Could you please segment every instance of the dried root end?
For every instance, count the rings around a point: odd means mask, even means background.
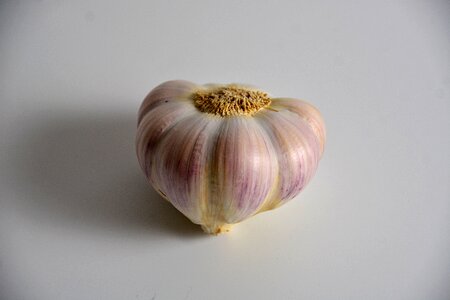
[[[252,115],[261,109],[270,105],[271,100],[268,94],[262,91],[238,86],[233,84],[210,89],[202,89],[193,93],[191,97],[197,109],[203,112],[218,115],[224,117],[228,116],[247,115]]]

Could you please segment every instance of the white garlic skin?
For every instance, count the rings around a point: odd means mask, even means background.
[[[301,100],[284,98],[272,98],[269,106],[265,107],[250,115],[241,115],[223,116],[202,112],[195,106],[191,96],[195,91],[212,88],[220,85],[208,85],[202,86],[186,81],[177,80],[166,82],[154,88],[144,100],[139,111],[136,147],[139,163],[150,183],[159,193],[194,223],[201,225],[206,232],[216,234],[228,230],[229,226],[242,221],[258,213],[278,207],[296,196],[303,189],[313,176],[323,152],[325,140],[325,127],[319,111],[311,105]]]

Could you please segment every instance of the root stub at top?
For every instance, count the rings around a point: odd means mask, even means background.
[[[271,100],[268,94],[262,91],[247,88],[234,85],[228,85],[226,86],[209,89],[199,90],[193,93],[191,97],[197,109],[203,112],[218,115],[224,117],[228,116],[247,115],[252,115],[261,109],[270,105]]]

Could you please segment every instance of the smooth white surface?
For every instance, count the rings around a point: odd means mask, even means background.
[[[450,54],[450,3],[443,1],[42,1],[1,1],[0,14],[0,299],[8,299],[353,299],[450,299]],[[153,192],[139,170],[134,150],[136,113],[141,101],[151,88],[168,79],[185,79],[197,82],[240,82],[258,85],[274,95],[305,98],[322,110],[329,134],[325,154],[314,180],[298,198],[280,209],[259,215],[235,227],[229,235],[208,237]]]

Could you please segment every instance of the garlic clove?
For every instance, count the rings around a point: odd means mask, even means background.
[[[277,112],[269,111],[260,114],[255,117],[268,132],[277,154],[280,171],[279,174],[279,190],[275,200],[274,206],[276,207],[286,202],[294,197],[301,191],[311,178],[317,166],[319,157],[319,141],[312,130],[307,123],[290,112],[281,110]]]
[[[160,189],[171,201],[174,206],[184,214],[193,222],[197,224],[202,224],[203,214],[208,198],[207,194],[208,182],[207,155],[211,146],[212,133],[216,131],[219,125],[219,119],[215,120],[211,119],[198,112],[181,120],[173,126],[171,130],[161,139],[153,155],[153,159],[152,163],[153,167],[150,176],[155,179],[155,183]]]
[[[182,118],[197,113],[194,107],[173,102],[169,102],[159,106],[147,112],[140,122],[138,129],[136,138],[137,152],[138,159],[145,174],[149,177],[152,167],[152,161],[154,150],[163,135],[167,131]]]
[[[152,167],[151,157],[153,157],[153,152],[155,147],[159,142],[161,136],[177,122],[184,117],[197,113],[197,110],[184,99],[187,94],[197,87],[195,84],[185,81],[179,80],[175,80],[161,84],[151,91],[144,100],[139,110],[138,117],[138,128],[136,136],[136,152],[142,169],[153,185],[154,183],[149,175]]]
[[[209,232],[215,232],[225,225],[237,223],[255,214],[270,195],[275,186],[278,166],[274,150],[258,123],[250,117],[245,118],[232,117],[223,119],[211,157],[207,160],[211,161],[209,177],[207,210],[204,216],[203,227]]]
[[[299,117],[305,121],[312,129],[319,140],[320,144],[320,156],[323,154],[325,142],[326,142],[326,131],[323,119],[318,109],[305,101],[299,99],[289,98],[273,98],[271,105],[274,109],[283,110],[287,110],[294,113]]]
[[[172,80],[161,84],[154,88],[146,97],[140,107],[138,114],[138,126],[145,114],[154,108],[174,100],[179,100],[190,93],[194,90],[199,88],[198,86],[190,82],[182,80]]]

